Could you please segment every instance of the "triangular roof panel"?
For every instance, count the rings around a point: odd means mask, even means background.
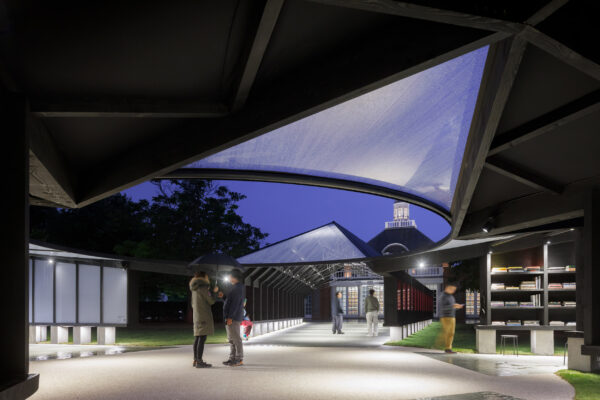
[[[335,222],[328,224],[312,230],[267,246],[254,252],[239,258],[238,261],[243,264],[278,264],[333,261],[334,260],[346,260],[373,257],[379,255],[369,245]]]

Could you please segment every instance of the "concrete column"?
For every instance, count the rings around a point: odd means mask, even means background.
[[[496,354],[496,330],[494,329],[484,330],[486,329],[476,329],[476,348],[479,354]]]
[[[531,350],[534,354],[545,355],[554,355],[554,331],[548,330],[532,330],[530,344],[531,342]]]
[[[68,327],[56,326],[51,326],[51,343],[54,344],[67,343],[68,341]]]
[[[116,328],[114,327],[98,327],[97,330],[97,335],[98,345],[110,345],[115,344],[116,340]]]
[[[47,331],[48,327],[46,326],[38,326],[39,328],[39,340],[40,342],[44,342],[48,340],[47,335]]]
[[[81,326],[77,326],[73,327],[73,343],[76,344],[87,344],[91,342],[91,327]]]
[[[31,325],[29,327],[29,343],[36,343],[43,342],[47,340],[47,326]]]
[[[403,327],[399,327],[393,326],[394,327],[390,327],[390,340],[394,342],[397,341],[401,341],[403,338]]]
[[[0,281],[0,307],[2,318],[2,327],[0,331],[0,398],[3,391],[26,381],[29,371],[29,335],[28,322],[29,318],[28,283],[29,278],[28,257],[29,225],[29,138],[25,127],[26,113],[26,102],[24,96],[6,91],[0,86],[0,124],[3,144],[0,148],[0,168],[4,171],[3,178],[3,215],[0,245],[4,265],[9,266],[3,269]],[[37,390],[38,377],[35,380],[31,394]]]
[[[567,342],[568,350],[568,368],[574,370],[586,372],[591,372],[591,361],[589,355],[582,355],[581,351],[581,347],[584,343],[584,338],[569,337]]]

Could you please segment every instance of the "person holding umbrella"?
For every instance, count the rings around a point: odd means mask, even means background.
[[[189,284],[190,289],[192,293],[192,299],[191,303],[193,310],[193,327],[195,339],[193,347],[194,353],[194,359],[193,366],[197,368],[208,368],[213,366],[203,361],[204,346],[207,336],[214,334],[214,325],[211,307],[216,301],[211,295],[209,287],[210,283],[208,275],[204,272],[199,271],[195,273]],[[220,289],[216,285],[213,291],[216,293]]]

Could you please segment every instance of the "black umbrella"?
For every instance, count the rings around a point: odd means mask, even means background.
[[[243,272],[244,268],[235,258],[225,254],[215,253],[210,253],[199,257],[193,261],[188,265],[188,269],[194,272],[205,272],[209,274],[217,274],[223,272],[229,272],[234,269],[237,269]]]

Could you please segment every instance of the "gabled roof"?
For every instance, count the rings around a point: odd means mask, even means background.
[[[406,247],[407,251],[421,250],[435,243],[415,227],[404,227],[400,228],[384,229],[367,243],[381,255],[386,246],[393,244],[400,244]]]
[[[279,264],[334,261],[345,260],[362,259],[379,255],[373,248],[346,229],[334,221],[317,228],[270,245],[237,259],[241,264]]]

